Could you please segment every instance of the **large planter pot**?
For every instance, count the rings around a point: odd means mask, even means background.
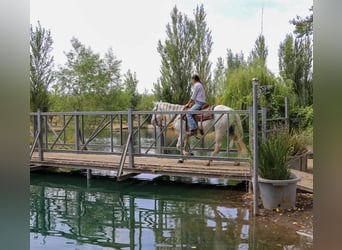
[[[289,157],[289,167],[292,169],[303,171],[307,171],[307,161],[309,152],[306,152],[300,155],[292,156]]]
[[[259,186],[261,197],[263,204],[264,208],[269,209],[273,209],[277,208],[288,209],[295,207],[296,199],[296,189],[297,183],[302,179],[291,172],[291,179],[287,180],[273,180],[265,179],[260,177],[258,178],[259,182]]]

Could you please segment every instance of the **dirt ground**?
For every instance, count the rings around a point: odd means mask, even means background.
[[[298,191],[297,194],[296,207],[292,209],[280,210],[281,209],[268,210],[263,208],[261,200],[259,200],[259,211],[260,215],[256,217],[259,222],[266,221],[279,225],[282,225],[289,229],[291,229],[305,233],[309,235],[313,235],[313,194],[301,192]],[[253,193],[246,193],[243,197],[243,201],[244,201],[247,207],[253,204]]]
[[[261,222],[265,221],[286,227],[290,230],[293,230],[300,234],[304,235],[310,238],[314,237],[313,236],[313,194],[297,190],[296,208],[285,210],[276,209],[272,210],[263,209],[262,202],[263,201],[259,200],[259,211],[260,215],[257,217],[257,221]],[[253,193],[246,193],[242,198],[246,206],[252,206],[253,202]],[[313,160],[309,158],[308,163],[308,168],[307,172],[313,173]]]

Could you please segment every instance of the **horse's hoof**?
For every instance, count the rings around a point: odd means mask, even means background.
[[[240,162],[236,162],[235,161],[234,166],[240,166]]]
[[[184,160],[182,159],[180,159],[176,162],[179,163],[184,163]]]

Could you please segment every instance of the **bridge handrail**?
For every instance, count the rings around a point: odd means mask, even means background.
[[[249,114],[249,110],[222,110],[218,111],[198,110],[183,110],[179,111],[132,111],[132,115],[141,115],[162,114],[185,114],[189,113],[194,114],[221,114],[226,113],[245,114]],[[129,111],[90,111],[92,112],[86,111],[75,111],[69,112],[41,112],[40,115],[45,116],[57,116],[62,115],[71,116],[76,114],[79,115],[127,115]],[[32,116],[36,116],[39,112],[30,112],[29,115]]]

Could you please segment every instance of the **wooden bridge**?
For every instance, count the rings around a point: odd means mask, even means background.
[[[190,156],[181,164],[177,161],[181,156],[175,146],[175,135],[167,122],[160,128],[152,128],[147,125],[153,112],[135,112],[129,110],[127,112],[52,112],[43,113],[39,112],[31,113],[31,137],[32,135],[30,158],[31,170],[48,167],[58,167],[87,170],[87,177],[91,177],[91,170],[107,170],[115,172],[118,180],[137,174],[144,173],[163,175],[211,178],[222,178],[241,181],[252,181],[252,169],[247,158],[237,158],[235,149],[230,147],[229,137],[226,136],[225,146],[217,157],[207,157],[212,150],[213,143],[205,137],[195,140],[189,150],[198,154]],[[251,110],[248,111],[233,111],[242,117],[242,121],[249,129],[244,132],[252,145],[251,137],[252,131]],[[302,180],[297,187],[306,191],[313,192],[312,174],[300,173]],[[261,111],[262,123],[262,128],[266,127],[265,115]],[[214,160],[210,166],[203,166],[208,159]],[[104,142],[97,142],[102,138],[107,138]],[[239,166],[235,166],[234,162],[240,162]],[[264,128],[261,132],[262,137],[265,133]],[[215,111],[221,113],[228,111]],[[169,114],[174,115],[175,111]]]

